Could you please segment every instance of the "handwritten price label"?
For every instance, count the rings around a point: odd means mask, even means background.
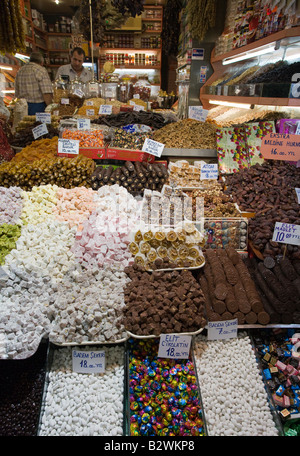
[[[277,222],[275,224],[272,241],[282,243],[296,245],[300,245],[300,225],[289,224],[285,223]]]
[[[142,148],[142,151],[146,152],[157,157],[161,157],[164,147],[164,144],[158,142],[150,139],[151,138],[146,138]]]
[[[282,134],[270,133],[262,138],[261,149],[261,153],[265,159],[296,161],[300,160],[300,140],[299,135]]]
[[[73,371],[79,373],[105,373],[105,351],[84,351],[72,350],[72,363]]]
[[[59,139],[58,142],[58,154],[65,154],[78,155],[79,153],[79,140],[63,139]]]
[[[37,139],[42,136],[46,134],[48,134],[48,130],[46,124],[44,123],[40,125],[39,125],[32,129],[32,131],[34,139]]]
[[[112,105],[101,105],[99,110],[99,114],[106,115],[108,115],[112,114]]]
[[[89,130],[90,128],[90,119],[87,119],[83,118],[81,119],[77,119],[77,128],[80,130]]]
[[[300,203],[300,188],[295,188],[296,193],[298,201],[299,205]]]
[[[36,113],[36,121],[43,122],[41,123],[51,124],[51,113],[48,113],[43,112],[39,113]]]
[[[208,332],[207,336],[208,340],[215,340],[235,338],[237,337],[238,321],[237,319],[232,319],[234,320],[229,320],[212,322],[208,322]]]
[[[201,165],[201,172],[200,179],[203,180],[214,180],[218,179],[218,164],[212,164],[204,163],[202,164]]]
[[[177,335],[173,334],[171,335],[165,334],[161,334],[158,355],[158,357],[164,358],[181,359],[187,359],[189,356],[190,347],[191,343],[191,336],[185,335]]]

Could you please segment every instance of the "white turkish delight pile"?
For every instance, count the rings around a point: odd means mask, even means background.
[[[0,187],[0,225],[5,223],[10,224],[18,224],[20,221],[20,217],[22,212],[23,206],[23,200],[21,196],[22,190],[18,187],[10,187],[8,188],[4,187]]]

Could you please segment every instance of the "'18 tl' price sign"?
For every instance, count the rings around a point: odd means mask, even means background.
[[[189,354],[191,342],[191,336],[186,335],[166,334],[161,334],[158,355],[158,357],[164,358],[179,359],[189,359]]]
[[[289,224],[285,223],[276,222],[275,225],[272,241],[282,243],[296,245],[300,245],[300,225]]]

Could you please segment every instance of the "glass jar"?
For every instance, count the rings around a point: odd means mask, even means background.
[[[56,103],[60,103],[61,99],[64,98],[68,98],[69,88],[69,82],[61,77],[60,77],[54,81],[53,86],[53,102]]]
[[[148,77],[145,75],[139,78],[137,82],[133,85],[133,98],[138,98],[146,102],[148,102],[150,98],[151,92],[151,85],[148,80]]]
[[[125,77],[121,79],[119,89],[119,93],[118,100],[123,103],[127,103],[132,96],[133,94],[133,85],[130,78],[125,78]]]

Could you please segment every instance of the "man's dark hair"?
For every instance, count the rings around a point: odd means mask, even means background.
[[[82,48],[78,47],[74,47],[76,48],[73,48],[71,52],[71,56],[73,56],[74,52],[76,52],[80,55],[83,55],[85,59],[85,52]]]
[[[42,64],[44,61],[43,55],[41,53],[37,52],[32,52],[30,56],[30,62],[36,63],[38,64]]]

